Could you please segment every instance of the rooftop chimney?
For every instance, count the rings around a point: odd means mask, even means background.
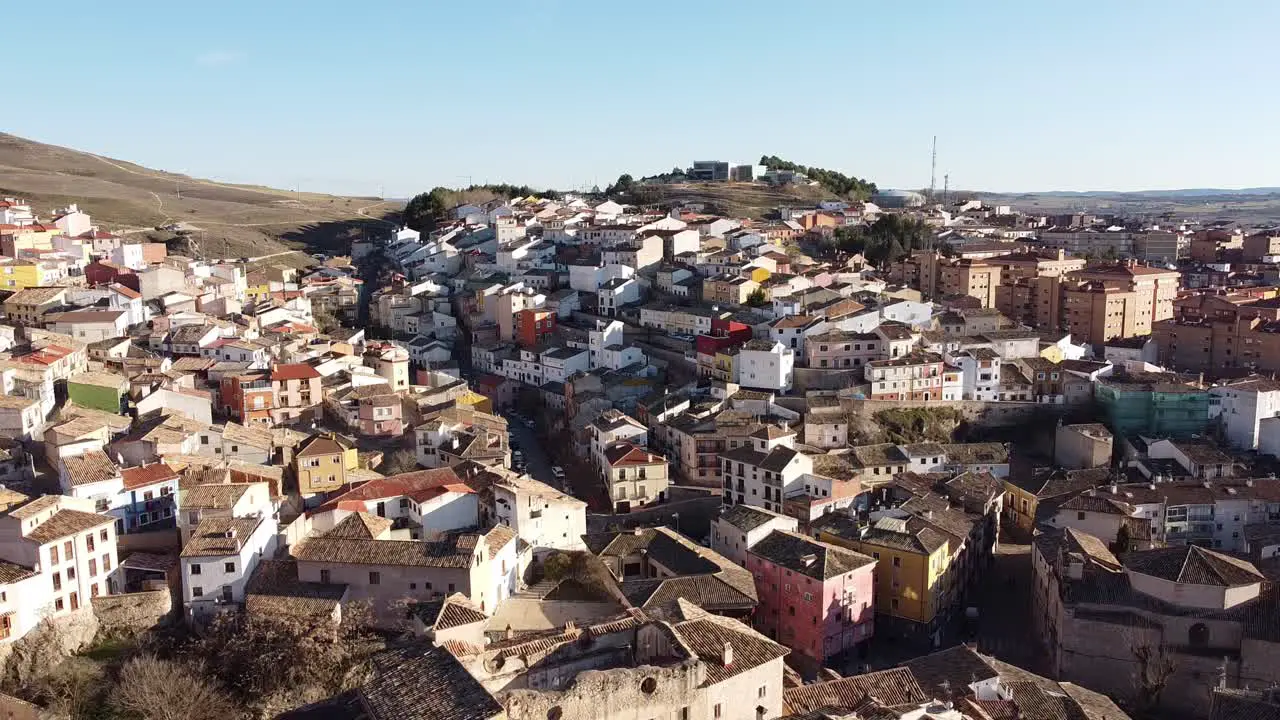
[[[733,664],[733,649],[730,642],[726,641],[723,645],[721,658],[723,667],[727,667]]]
[[[816,554],[810,554],[802,555],[801,560],[802,564],[807,567],[814,564],[816,562],[817,558]]]

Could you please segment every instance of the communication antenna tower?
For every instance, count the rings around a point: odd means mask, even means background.
[[[936,134],[932,140],[931,163],[931,173],[929,191],[929,199],[931,203],[934,197],[936,182]]]

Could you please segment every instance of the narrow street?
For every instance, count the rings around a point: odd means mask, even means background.
[[[551,475],[551,469],[552,463],[533,429],[528,427],[518,419],[512,416],[507,416],[507,427],[511,434],[511,451],[513,455],[517,449],[524,453],[524,460],[529,466],[526,470],[529,476],[536,480],[557,488],[561,486]]]
[[[1031,634],[1033,575],[1029,545],[1011,543],[1002,541],[994,557],[993,564],[986,578],[977,589],[976,601],[980,614],[978,624],[977,640],[980,651],[1034,672],[1042,672],[1046,663]]]

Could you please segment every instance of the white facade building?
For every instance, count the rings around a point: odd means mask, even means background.
[[[790,391],[793,381],[793,374],[795,359],[795,351],[779,342],[764,340],[751,340],[744,344],[738,354],[738,382],[745,387],[757,389],[766,389],[784,393]]]
[[[1247,450],[1260,449],[1261,427],[1263,420],[1280,416],[1280,383],[1266,379],[1257,379],[1213,388],[1209,391],[1211,398],[1210,413],[1211,419],[1216,413],[1220,419],[1228,444],[1235,448]]]

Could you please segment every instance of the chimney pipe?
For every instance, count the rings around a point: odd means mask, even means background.
[[[726,641],[723,646],[721,659],[723,667],[727,667],[731,666],[734,660],[732,643]]]

